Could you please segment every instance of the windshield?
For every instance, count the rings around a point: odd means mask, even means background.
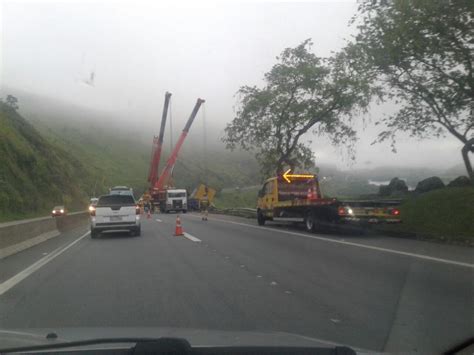
[[[19,341],[13,333],[55,332],[61,340],[134,335],[188,337],[205,345],[265,342],[269,344],[313,344],[314,339],[374,352],[435,354],[446,352],[474,335],[473,311],[474,231],[474,0],[254,0],[132,1],[0,0],[0,327],[11,340]]]
[[[168,195],[169,198],[175,198],[182,197],[186,197],[186,193],[184,192],[179,192],[175,193],[169,192]]]
[[[110,195],[106,196],[103,196],[99,198],[97,205],[97,207],[107,206],[120,205],[132,205],[136,204],[132,196],[128,195]]]

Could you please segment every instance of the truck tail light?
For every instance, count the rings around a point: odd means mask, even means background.
[[[140,215],[141,213],[141,211],[140,206],[137,205],[135,209],[136,211],[136,215]]]
[[[311,188],[309,188],[307,194],[307,199],[309,200],[313,200],[318,199],[317,193],[315,188],[313,187]]]
[[[342,206],[338,208],[338,214],[341,216],[352,216],[354,215],[354,211],[350,207],[346,206]]]
[[[392,215],[396,216],[400,215],[400,210],[396,208],[395,208],[391,210],[390,213]]]

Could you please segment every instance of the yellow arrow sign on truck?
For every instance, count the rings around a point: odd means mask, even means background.
[[[283,178],[289,183],[291,183],[291,178],[304,178],[308,179],[310,178],[314,178],[314,175],[308,174],[290,174],[291,170],[291,168],[290,168],[283,174]]]

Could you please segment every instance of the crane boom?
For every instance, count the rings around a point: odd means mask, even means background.
[[[159,190],[163,189],[169,178],[172,170],[176,162],[177,157],[182,145],[197,114],[201,105],[205,102],[205,100],[198,98],[196,103],[190,116],[170,156],[157,182],[155,183],[154,188]]]
[[[153,147],[152,160],[150,166],[149,176],[148,179],[151,187],[155,186],[157,179],[158,171],[160,160],[163,142],[165,128],[167,115],[170,99],[172,94],[166,91],[165,95],[165,99],[162,116],[160,130],[158,138],[155,135],[153,142]]]

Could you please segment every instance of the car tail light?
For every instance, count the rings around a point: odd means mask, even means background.
[[[339,207],[338,210],[338,214],[341,215],[345,215],[347,214],[346,211],[345,207]]]
[[[136,215],[140,215],[141,213],[140,205],[139,207],[137,204],[136,209]]]
[[[391,210],[391,215],[397,216],[400,215],[400,210],[395,208]]]

